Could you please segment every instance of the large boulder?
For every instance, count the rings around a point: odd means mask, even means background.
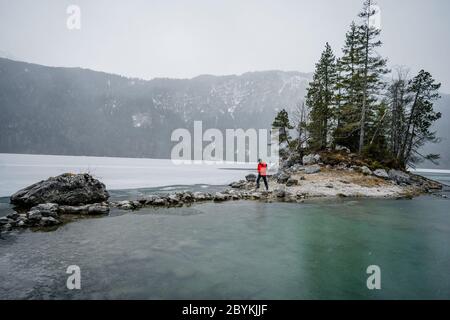
[[[363,166],[361,169],[361,172],[365,175],[372,175],[373,173],[367,166]]]
[[[281,172],[278,176],[277,179],[277,183],[281,184],[285,184],[290,179],[290,175],[285,172]]]
[[[409,174],[406,173],[398,170],[391,169],[388,173],[389,177],[398,184],[409,184],[411,183],[411,179],[409,175]]]
[[[320,166],[316,165],[312,166],[309,166],[305,168],[305,174],[312,174],[319,173],[321,171]]]
[[[304,166],[305,165],[311,165],[316,164],[321,160],[320,155],[316,154],[312,154],[304,156],[302,160]]]
[[[10,199],[11,203],[17,206],[27,208],[46,203],[54,203],[60,205],[66,205],[75,206],[79,205],[97,203],[105,201],[110,197],[104,184],[99,181],[88,174],[67,174],[67,173],[56,177],[52,177],[46,180],[38,182],[19,191],[12,195]]]
[[[373,174],[374,175],[380,178],[385,179],[389,179],[389,176],[387,172],[385,171],[387,170],[382,169],[378,169],[374,171]]]
[[[257,178],[255,174],[249,174],[245,177],[247,182],[255,182]]]

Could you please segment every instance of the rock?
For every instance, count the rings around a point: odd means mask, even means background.
[[[255,182],[257,178],[255,174],[250,174],[245,177],[247,182]]]
[[[302,162],[303,160],[303,165],[310,165],[317,164],[320,160],[320,155],[316,154],[311,154],[303,157]]]
[[[108,214],[110,210],[108,205],[104,204],[92,204],[94,205],[89,205],[88,208],[87,214],[90,215],[103,215]]]
[[[53,226],[61,224],[62,223],[58,220],[52,217],[43,217],[40,222],[40,225],[45,227],[49,226]]]
[[[277,179],[277,183],[281,184],[285,184],[290,179],[290,175],[284,172],[283,172],[279,174]]]
[[[46,180],[38,182],[19,191],[12,195],[10,199],[11,203],[20,207],[32,207],[40,204],[49,203],[53,203],[61,205],[78,205],[102,202],[107,200],[109,196],[104,184],[99,181],[88,174],[70,174],[66,173],[56,177],[52,177]]]
[[[6,217],[1,217],[0,220],[0,226],[3,226],[11,223],[13,220]]]
[[[291,179],[290,177],[286,183],[286,186],[294,186],[299,184],[299,181],[298,180],[291,177]]]
[[[260,199],[261,197],[261,193],[255,192],[251,194],[251,197],[254,199]]]
[[[74,215],[83,214],[87,214],[89,209],[89,206],[87,205],[83,205],[85,206],[59,206],[59,214],[69,214]]]
[[[366,166],[364,166],[361,168],[361,172],[365,175],[372,175],[372,171]]]
[[[159,198],[157,195],[148,195],[138,200],[142,205],[151,205],[155,200]]]
[[[274,190],[274,192],[275,196],[279,198],[281,198],[285,197],[286,193],[285,188],[281,187],[280,187]]]
[[[172,194],[168,196],[167,197],[167,201],[171,204],[178,204],[180,201],[179,196],[176,194]]]
[[[302,161],[299,154],[297,153],[291,153],[286,160],[282,161],[281,167],[284,168],[290,168],[295,165],[301,165]]]
[[[317,173],[321,171],[320,168],[320,166],[316,165],[314,166],[309,166],[305,168],[305,174],[313,174]]]
[[[195,192],[194,191],[193,196],[194,201],[205,201],[206,199],[206,195],[204,193],[200,192]]]
[[[374,175],[380,178],[385,179],[389,179],[389,176],[387,172],[385,171],[387,170],[382,169],[378,169],[374,171],[373,174]]]
[[[397,183],[398,184],[410,184],[411,180],[410,181],[410,177],[407,173],[400,171],[392,169],[391,169],[388,174],[390,179],[391,179]]]
[[[343,151],[347,153],[350,153],[351,152],[349,148],[343,146],[337,145],[336,144],[335,150],[338,151]]]
[[[163,206],[167,205],[167,203],[166,199],[162,198],[158,198],[154,200],[152,204],[156,206]]]
[[[193,194],[193,193],[189,191],[186,191],[180,194],[180,201],[185,202],[189,202],[187,203],[193,202],[194,199]]]
[[[231,183],[229,186],[232,188],[237,189],[241,189],[245,187],[246,183],[246,181],[244,180],[239,180],[241,181]]]
[[[40,204],[31,208],[30,211],[39,211],[43,218],[44,217],[52,217],[57,218],[58,216],[58,211],[59,207],[57,204],[53,203],[47,203],[43,204]]]
[[[304,169],[303,165],[299,164],[297,164],[293,165],[290,169],[293,173],[294,172],[304,171]]]
[[[225,194],[218,192],[214,194],[214,196],[213,200],[216,202],[221,202],[226,201],[228,197]]]
[[[9,224],[6,224],[2,226],[1,227],[2,230],[5,231],[11,231],[13,227],[12,226],[12,225],[8,223]]]
[[[41,213],[39,212],[41,211],[33,210],[28,212],[28,220],[34,223],[35,222],[39,221],[43,218]]]
[[[12,220],[16,220],[19,219],[20,215],[17,213],[13,213],[9,214],[5,217]]]

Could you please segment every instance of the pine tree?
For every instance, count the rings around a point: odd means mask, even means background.
[[[328,142],[329,130],[331,125],[334,112],[335,94],[337,74],[336,67],[336,59],[330,46],[327,42],[325,48],[319,61],[316,65],[316,69],[314,75],[313,80],[309,85],[306,99],[306,103],[309,109],[310,121],[309,131],[310,133],[310,145],[313,149],[320,150],[326,148]]]
[[[401,69],[397,69],[397,77],[393,79],[387,91],[387,96],[390,114],[388,134],[390,137],[390,152],[393,158],[398,159],[400,158],[402,144],[405,138],[406,130],[406,116],[405,111],[407,107],[413,100],[407,91],[408,83],[406,70]]]
[[[290,123],[289,117],[287,112],[285,109],[281,109],[283,110],[279,111],[272,125],[273,128],[278,129],[279,129],[279,142],[282,143],[287,142],[289,145],[290,141],[290,137],[289,130],[294,128],[293,127]]]
[[[375,2],[372,0],[365,0],[362,12],[358,15],[363,21],[359,28],[360,47],[358,49],[361,60],[360,71],[362,83],[362,96],[358,152],[362,153],[365,142],[365,134],[367,125],[373,121],[372,117],[374,116],[372,105],[377,100],[377,96],[384,84],[382,78],[383,75],[389,72],[386,68],[387,60],[383,59],[377,54],[376,49],[382,45],[381,41],[377,40],[380,34],[381,30],[371,24],[371,19],[378,13],[375,8]]]
[[[333,134],[335,143],[341,145],[345,146],[353,150],[358,149],[358,135],[360,120],[360,111],[359,107],[361,99],[361,78],[359,66],[362,64],[362,60],[360,46],[360,36],[358,28],[354,22],[351,23],[350,29],[346,34],[346,40],[343,49],[343,56],[337,61],[337,81],[336,86],[338,94],[336,96],[338,107],[336,111],[337,122],[336,129]]]
[[[409,81],[407,90],[412,98],[412,102],[407,119],[406,131],[401,148],[400,160],[404,166],[421,161],[424,158],[433,161],[439,159],[439,155],[433,154],[425,155],[419,154],[419,149],[427,142],[435,143],[439,141],[436,136],[435,132],[430,131],[433,122],[441,118],[441,114],[433,111],[433,101],[440,98],[438,91],[441,85],[440,83],[436,83],[429,72],[421,70],[415,78]]]

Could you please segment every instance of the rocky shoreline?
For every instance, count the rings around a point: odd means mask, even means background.
[[[11,202],[15,207],[15,212],[5,217],[0,218],[0,231],[8,231],[27,228],[38,229],[53,228],[77,218],[103,215],[107,215],[112,207],[122,210],[138,210],[145,207],[179,207],[208,201],[219,202],[242,200],[249,200],[269,202],[280,202],[303,203],[306,199],[347,197],[388,198],[411,198],[422,194],[435,192],[442,189],[442,184],[423,177],[392,169],[388,171],[381,169],[372,170],[366,166],[360,166],[349,163],[342,163],[331,165],[322,161],[319,154],[304,156],[300,163],[286,165],[276,174],[269,177],[270,191],[256,190],[256,175],[250,174],[242,180],[231,183],[227,189],[221,192],[196,192],[186,191],[167,194],[151,194],[134,200],[108,201],[109,195],[104,184],[87,174],[65,174],[39,182],[19,191],[11,196]]]

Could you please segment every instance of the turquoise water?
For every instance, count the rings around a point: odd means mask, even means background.
[[[82,220],[68,224],[52,232],[37,232],[25,231],[8,235],[0,242],[0,298],[47,299],[130,299],[400,299],[450,299],[450,227],[449,200],[435,196],[425,196],[411,200],[343,200],[315,201],[303,204],[269,203],[242,201],[219,204],[207,203],[185,208],[159,209],[147,209],[135,212],[113,210],[108,217]],[[381,269],[381,291],[371,291],[366,288],[366,267],[377,264]],[[77,264],[81,269],[81,290],[70,291],[66,287],[66,267]],[[123,198],[125,192],[114,194]]]

